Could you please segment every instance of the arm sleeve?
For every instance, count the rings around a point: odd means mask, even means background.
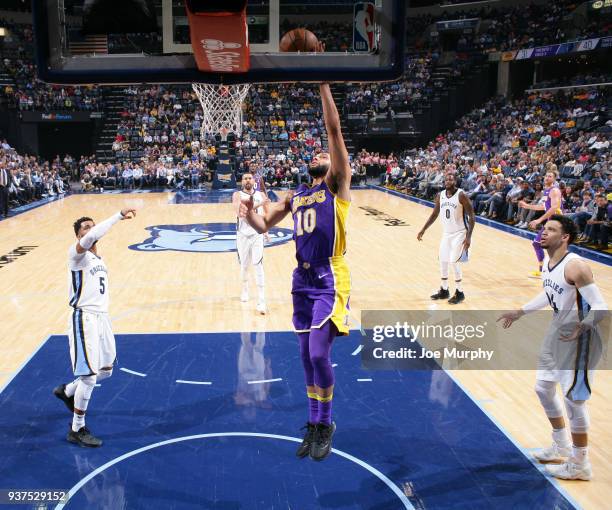
[[[104,236],[110,229],[110,228],[122,218],[120,211],[114,215],[100,223],[91,228],[88,233],[79,240],[80,246],[86,250],[89,250],[93,245],[96,242]]]
[[[603,296],[595,283],[590,284],[580,288],[578,290],[590,306],[590,311],[582,321],[583,324],[590,328],[592,328],[609,314],[608,306],[603,297]]]
[[[522,307],[522,311],[526,314],[539,310],[543,308],[548,305],[549,305],[549,301],[546,293],[543,291]]]
[[[81,269],[81,265],[85,256],[86,252],[80,253],[76,252],[76,244],[72,244],[69,249],[69,268],[72,270],[76,270]]]

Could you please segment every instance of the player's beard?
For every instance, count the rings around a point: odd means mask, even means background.
[[[315,166],[309,166],[308,171],[309,175],[313,178],[320,178],[325,176],[329,168],[328,165],[320,165],[322,164]]]

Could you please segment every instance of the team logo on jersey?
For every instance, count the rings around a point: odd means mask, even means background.
[[[147,227],[146,230],[150,231],[151,236],[142,243],[131,245],[128,247],[133,250],[151,252],[167,251],[167,250],[183,252],[207,252],[211,253],[236,251],[236,225],[232,223],[208,223],[204,224],[170,225],[159,225]],[[283,244],[292,239],[293,231],[290,229],[274,227],[268,233],[268,240],[265,246],[273,246]]]

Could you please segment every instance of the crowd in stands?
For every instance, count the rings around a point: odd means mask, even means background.
[[[441,82],[434,82],[431,77],[431,70],[437,58],[437,54],[425,54],[406,57],[406,68],[404,78],[400,81],[388,84],[384,83],[356,84],[347,91],[344,106],[344,113],[373,113],[377,114],[391,112],[395,113],[408,110],[412,105],[419,104],[433,92],[434,88],[442,86]]]
[[[62,159],[57,157],[52,161],[45,161],[35,156],[21,155],[4,140],[0,140],[0,169],[4,169],[7,175],[8,201],[9,210],[36,200],[57,195],[62,195],[70,190],[70,182],[74,168],[74,161],[69,155]]]
[[[581,3],[574,0],[560,0],[555,2],[533,3],[502,7],[487,5],[479,7],[467,6],[465,10],[449,10],[440,15],[433,16],[428,14],[408,19],[409,40],[418,48],[428,47],[435,48],[440,44],[440,34],[430,38],[424,33],[428,27],[437,21],[476,18],[481,18],[479,30],[472,34],[463,34],[458,41],[457,51],[506,51],[583,39],[604,35],[610,31],[610,22],[603,16],[594,18],[579,24],[568,20],[574,10]]]
[[[38,80],[36,66],[33,61],[33,34],[31,25],[15,24],[9,23],[7,36],[0,47],[0,70],[13,78],[14,83],[0,86],[0,96],[9,108],[47,112],[60,110],[67,111],[99,111],[103,109],[103,103],[100,88],[95,86],[83,86],[79,87],[71,86],[50,85]]]
[[[607,234],[612,214],[612,205],[608,206],[608,197],[612,198],[610,142],[612,138],[612,125],[607,108],[611,96],[608,87],[526,94],[522,99],[512,102],[497,98],[459,120],[454,130],[439,136],[425,148],[402,155],[398,158],[376,155],[385,167],[380,181],[398,190],[430,200],[443,188],[445,172],[455,172],[460,179],[461,187],[472,200],[477,215],[529,229],[529,222],[542,213],[521,207],[521,201],[539,204],[543,196],[543,178],[548,171],[555,174],[563,196],[562,211],[573,216],[581,228],[581,241],[596,241],[599,247],[607,246]],[[356,164],[373,164],[375,155],[360,153]],[[602,215],[604,201],[606,213],[603,225],[595,229],[589,221]]]

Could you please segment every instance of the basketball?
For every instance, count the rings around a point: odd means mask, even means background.
[[[315,34],[304,28],[297,28],[288,32],[281,38],[279,46],[281,52],[315,51],[318,40]]]

